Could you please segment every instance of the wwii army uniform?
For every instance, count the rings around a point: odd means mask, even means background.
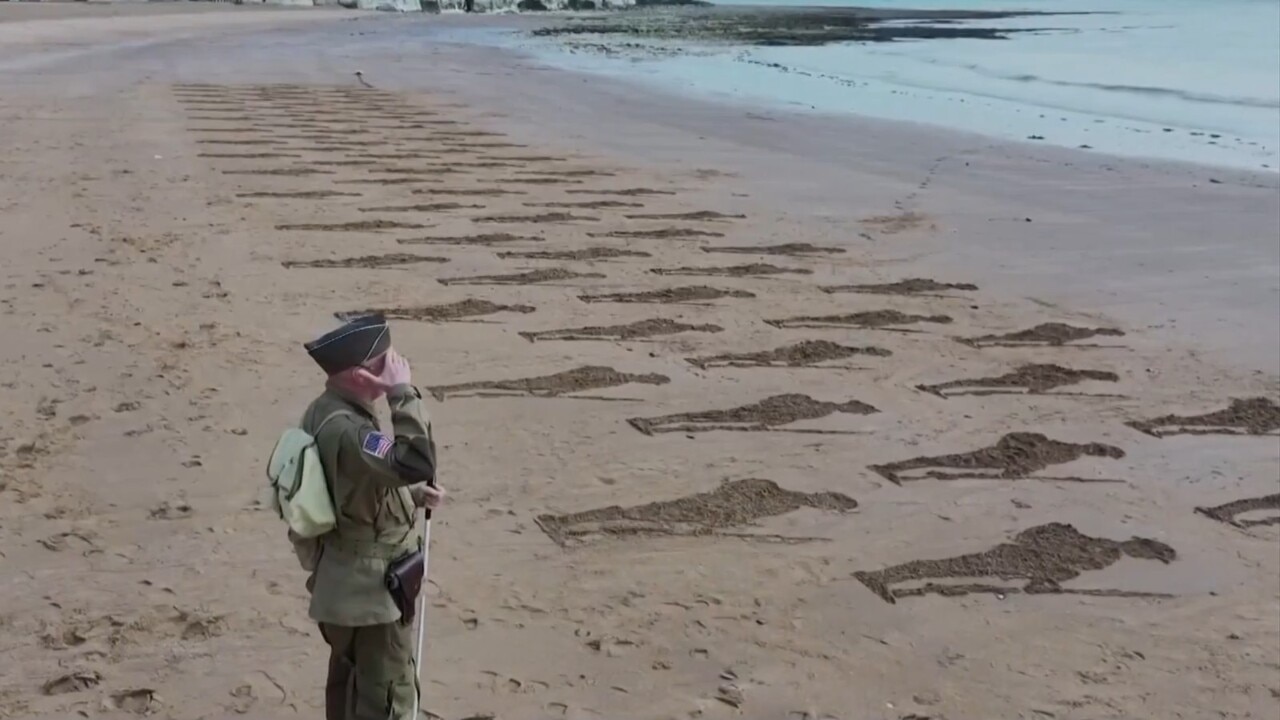
[[[429,420],[418,390],[408,384],[393,388],[387,395],[394,428],[394,438],[380,432],[373,408],[331,387],[311,404],[302,417],[301,428],[314,436],[334,503],[337,527],[308,546],[306,541],[294,542],[305,567],[313,571],[307,586],[311,590],[310,617],[319,623],[321,632],[331,649],[325,695],[327,720],[409,720],[418,690],[411,625],[401,622],[401,615],[384,583],[389,563],[421,547],[421,529],[416,523],[415,505],[408,486],[434,480],[436,463]],[[357,320],[307,345],[308,352],[329,373],[360,365],[390,348],[389,331],[380,315]]]

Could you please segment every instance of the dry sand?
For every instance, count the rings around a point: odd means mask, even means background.
[[[0,143],[0,403],[0,717],[319,718],[326,648],[305,614],[305,588],[278,521],[258,504],[269,447],[321,382],[299,345],[334,322],[333,314],[378,306],[396,312],[395,335],[431,402],[451,504],[435,524],[425,707],[438,718],[749,718],[753,719],[1274,718],[1280,708],[1280,568],[1277,515],[1277,191],[1276,178],[1126,161],[884,124],[712,105],[539,69],[530,60],[413,37],[460,20],[269,12],[137,10],[103,23],[28,17],[0,6]],[[1265,398],[1199,422],[1163,417],[1224,411],[1233,398]],[[914,277],[952,284],[879,287]]]

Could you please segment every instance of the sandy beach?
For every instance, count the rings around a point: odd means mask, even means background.
[[[1280,183],[1274,174],[1120,158],[896,123],[691,99],[548,67],[526,56],[448,41],[451,27],[529,25],[538,20],[210,7],[0,4],[0,361],[0,718],[320,718],[327,649],[307,615],[304,577],[264,496],[266,455],[323,383],[300,345],[355,311],[383,308],[429,402],[450,502],[434,522],[423,709],[439,720],[747,718],[751,720],[1260,719],[1280,713]]]

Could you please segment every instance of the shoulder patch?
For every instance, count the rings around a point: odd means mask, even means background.
[[[393,441],[382,433],[374,431],[369,433],[366,436],[362,444],[362,450],[366,453],[382,459],[386,458],[393,446]]]

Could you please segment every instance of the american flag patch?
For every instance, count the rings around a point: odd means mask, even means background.
[[[388,454],[393,446],[393,442],[391,439],[379,432],[370,432],[363,441],[362,448],[363,451],[379,458],[385,458]]]

